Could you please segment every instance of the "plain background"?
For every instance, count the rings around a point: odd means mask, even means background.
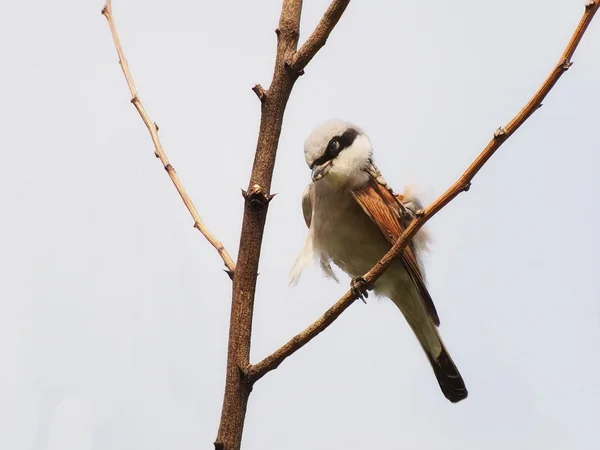
[[[0,443],[7,450],[211,449],[220,417],[230,305],[230,283],[216,254],[198,232],[154,154],[149,135],[132,105],[105,19],[100,14],[102,2],[76,0],[19,2],[3,0],[0,18],[0,123],[3,167],[0,184]],[[386,301],[357,302],[329,329],[256,385],[250,401],[243,444],[244,449],[598,449],[600,307],[598,214],[600,19],[595,20],[575,56],[574,63],[538,111],[498,152],[465,193],[428,224],[436,242],[427,262],[430,289],[440,314],[442,334],[467,383],[469,399],[455,406],[444,399],[421,350],[396,308]],[[329,40],[296,85],[287,109],[273,184],[277,196],[270,206],[261,263],[255,314],[252,361],[261,359],[311,323],[349,287],[345,275],[339,285],[310,268],[295,288],[288,288],[287,275],[307,235],[300,208],[301,193],[311,179],[302,153],[303,140],[317,124],[331,117],[341,117],[362,126],[374,142],[376,162],[397,192],[408,182],[418,182],[428,203],[455,181],[501,125],[506,124],[531,96],[556,63],[583,12],[583,0],[507,0],[496,2],[431,0],[426,2],[353,1]],[[275,33],[282,2],[114,0],[114,14],[142,101],[158,125],[165,149],[210,229],[236,254],[243,204],[239,189],[247,187],[261,108],[250,87],[256,83],[269,84],[275,52]],[[301,42],[313,28],[329,2],[305,1]]]

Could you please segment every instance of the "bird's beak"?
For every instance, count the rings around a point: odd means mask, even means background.
[[[314,166],[312,170],[312,174],[311,175],[313,182],[315,182],[327,175],[331,168],[332,162],[331,160],[330,160],[319,166]]]

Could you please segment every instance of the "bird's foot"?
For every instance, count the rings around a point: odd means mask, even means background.
[[[366,304],[366,298],[368,298],[368,293],[369,287],[365,279],[361,276],[352,278],[351,283],[351,289],[354,295],[359,298]]]

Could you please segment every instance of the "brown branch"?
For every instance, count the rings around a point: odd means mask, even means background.
[[[475,176],[496,151],[540,106],[542,102],[561,76],[572,64],[570,60],[593,17],[600,7],[600,0],[586,2],[586,10],[558,63],[539,89],[525,106],[511,121],[506,127],[497,129],[492,139],[481,153],[458,180],[442,195],[424,210],[419,211],[415,219],[384,257],[368,272],[363,277],[367,286],[371,286],[385,271],[394,259],[398,258],[411,239],[426,222],[461,193],[469,190],[472,180]],[[316,336],[323,331],[345,310],[356,300],[356,296],[350,289],[321,317],[304,331],[296,336],[272,354],[256,364],[245,367],[246,376],[251,384],[255,382],[269,372],[275,369],[287,358],[305,345]]]
[[[261,119],[256,152],[248,188],[244,194],[245,202],[237,265],[233,281],[232,305],[230,323],[226,381],[221,419],[217,438],[214,444],[216,450],[239,450],[241,442],[248,400],[252,386],[245,375],[244,368],[250,365],[249,361],[253,310],[258,268],[268,205],[273,196],[270,192],[272,178],[285,109],[294,84],[299,75],[298,70],[292,70],[292,61],[297,50],[299,36],[302,0],[284,0],[277,30],[277,50],[272,81],[267,92],[258,85],[253,89],[261,101]],[[307,57],[302,63],[303,68],[320,47],[314,43],[312,48],[306,51]],[[326,37],[339,19],[340,11],[338,16],[327,25]],[[340,3],[334,0],[333,4]]]
[[[264,89],[260,84],[256,84],[252,89],[255,93],[261,102],[262,103],[265,101],[267,93]]]
[[[293,56],[290,66],[297,74],[302,75],[305,67],[325,44],[330,34],[340,19],[350,1],[351,0],[334,0],[324,14],[321,20],[311,35],[298,51]]]
[[[235,263],[223,245],[208,229],[202,220],[191,199],[184,188],[175,170],[169,161],[163,148],[158,133],[158,125],[151,120],[140,99],[126,59],[124,53],[117,31],[112,12],[111,0],[107,0],[106,4],[102,10],[102,13],[107,19],[114,42],[119,58],[119,62],[121,66],[132,97],[131,102],[135,107],[140,115],[150,134],[155,148],[155,156],[158,157],[191,215],[194,221],[194,225],[217,251],[222,259],[226,267],[226,271],[231,279],[235,269]]]

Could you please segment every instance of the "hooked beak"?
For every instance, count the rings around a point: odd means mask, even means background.
[[[332,161],[330,160],[319,166],[314,166],[312,170],[312,174],[311,175],[313,182],[315,182],[319,180],[328,174],[329,170],[331,169]]]

